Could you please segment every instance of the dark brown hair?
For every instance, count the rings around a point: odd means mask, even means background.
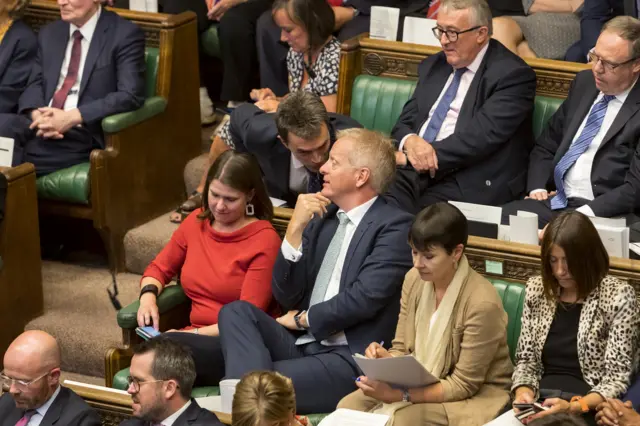
[[[563,412],[565,413],[559,412],[535,420],[528,424],[531,426],[587,426],[587,423],[580,417],[569,413]]]
[[[425,252],[434,247],[438,246],[443,247],[447,254],[451,254],[455,248],[460,244],[466,247],[468,238],[468,225],[467,220],[463,213],[456,207],[446,202],[439,202],[425,208],[417,214],[410,229],[408,241],[413,248],[421,252]]]
[[[203,193],[202,204],[203,212],[198,215],[198,219],[208,219],[213,222],[213,215],[209,208],[208,197],[209,199],[209,187],[212,181],[216,179],[222,183],[234,189],[247,194],[253,190],[254,195],[250,202],[253,204],[256,218],[264,220],[271,220],[273,217],[273,207],[262,179],[261,170],[257,161],[253,155],[249,153],[239,153],[235,151],[229,150],[219,156],[209,169],[206,180]]]
[[[275,0],[272,9],[272,13],[282,9],[286,11],[290,20],[302,27],[308,35],[309,48],[313,52],[321,48],[332,34],[334,30],[335,22],[335,18],[333,10],[326,0]]]
[[[553,273],[551,265],[551,252],[554,244],[563,249],[566,257],[567,267],[577,286],[578,299],[585,299],[597,287],[608,272],[609,266],[609,256],[594,225],[588,217],[575,211],[561,213],[550,222],[544,234],[541,247],[542,279],[546,298],[554,302],[558,296],[560,288],[559,284]]]
[[[288,145],[288,135],[291,133],[300,138],[308,141],[319,137],[324,124],[328,129],[329,117],[325,106],[319,96],[304,90],[299,90],[291,93],[280,102],[275,115],[275,121],[279,136]]]

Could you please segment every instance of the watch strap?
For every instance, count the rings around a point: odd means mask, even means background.
[[[580,406],[581,410],[582,413],[586,413],[590,411],[589,407],[581,396],[573,396],[570,401],[571,403],[576,402],[578,402]]]
[[[157,297],[159,293],[159,290],[157,286],[153,284],[149,284],[142,287],[142,288],[140,292],[139,298],[141,298],[143,294],[148,293],[152,293]]]
[[[404,389],[403,392],[403,397],[402,402],[406,402],[411,403],[411,399],[410,394],[408,389]]]
[[[300,321],[300,318],[302,314],[306,312],[306,310],[301,310],[303,311],[300,311],[294,315],[294,321],[298,330],[305,330],[305,327],[303,327]]]

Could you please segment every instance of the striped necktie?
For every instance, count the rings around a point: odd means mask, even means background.
[[[461,68],[455,70],[452,82],[451,83],[440,100],[433,114],[429,123],[422,136],[423,139],[430,143],[434,142],[443,124],[452,103],[457,93],[461,80],[462,75],[467,71],[467,68]]]
[[[594,105],[589,114],[584,128],[579,136],[571,145],[567,151],[556,165],[554,169],[554,180],[556,187],[556,194],[551,200],[550,204],[552,210],[556,210],[566,208],[568,202],[566,196],[564,185],[564,177],[566,173],[575,163],[580,156],[585,153],[600,129],[607,111],[608,103],[616,96],[604,95],[601,100]]]
[[[18,421],[15,426],[27,426],[32,416],[36,414],[36,410],[26,410],[23,415]]]

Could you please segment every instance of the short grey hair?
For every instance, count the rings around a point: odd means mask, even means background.
[[[353,167],[360,168],[368,168],[370,171],[370,183],[373,189],[379,194],[384,193],[393,180],[395,175],[395,149],[391,139],[379,132],[360,128],[353,128],[339,131],[337,135],[337,139],[347,138],[353,142],[352,148],[348,156],[349,162]]]
[[[630,49],[631,58],[635,59],[640,57],[640,20],[630,16],[618,16],[608,21],[602,28],[602,32],[608,31],[614,33],[631,44]]]
[[[463,10],[470,9],[472,17],[472,26],[486,26],[488,29],[488,35],[491,36],[493,32],[492,23],[492,15],[491,10],[486,0],[442,0],[440,7],[441,10]]]

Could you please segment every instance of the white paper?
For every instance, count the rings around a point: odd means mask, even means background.
[[[356,354],[353,358],[365,375],[370,379],[382,381],[396,387],[407,388],[425,387],[440,380],[434,376],[423,367],[415,357],[410,355],[385,358],[370,359]]]
[[[203,397],[195,398],[199,406],[207,410],[217,412],[222,412],[222,396],[209,396],[207,397]]]
[[[500,207],[491,206],[462,202],[450,201],[448,202],[458,208],[465,216],[469,220],[488,223],[501,224],[502,208]]]
[[[90,389],[117,394],[124,395],[130,395],[127,391],[96,385],[85,383],[69,380],[64,380],[64,384],[70,386],[81,388],[85,388]]]
[[[0,137],[0,167],[10,167],[12,166],[14,146],[14,139],[4,137]]]
[[[517,215],[510,215],[510,241],[520,243],[538,245],[538,215],[534,213],[523,211],[517,211]]]
[[[613,257],[629,258],[629,228],[615,227],[600,225],[595,226],[606,249],[609,255]]]
[[[146,0],[146,12],[155,13],[159,12],[158,11],[158,1],[156,0]]]
[[[321,421],[318,426],[385,426],[389,419],[389,415],[376,414],[340,408],[336,410]]]
[[[240,380],[238,379],[226,379],[219,382],[221,401],[221,408],[220,412],[227,413],[231,413],[233,400],[235,393],[236,387]]]
[[[273,197],[269,197],[273,206],[276,207],[281,207],[285,205],[286,205],[286,201]]]
[[[404,20],[403,38],[402,41],[406,43],[412,43],[432,46],[441,47],[440,41],[437,39],[432,30],[436,25],[437,20],[424,18],[407,16]]]
[[[510,241],[510,226],[508,225],[504,225],[500,224],[499,226],[498,224],[498,235],[497,239],[503,241]]]
[[[488,423],[485,424],[485,426],[522,426],[522,423],[516,418],[513,410],[509,410],[509,411]]]
[[[588,216],[594,225],[595,226],[600,225],[604,226],[613,227],[623,228],[627,226],[626,222],[626,218],[622,217],[614,218],[608,218],[600,217]]]
[[[370,14],[370,32],[369,37],[375,39],[393,41],[397,41],[397,36],[399,20],[399,15],[400,11],[399,8],[376,6],[372,6]]]

